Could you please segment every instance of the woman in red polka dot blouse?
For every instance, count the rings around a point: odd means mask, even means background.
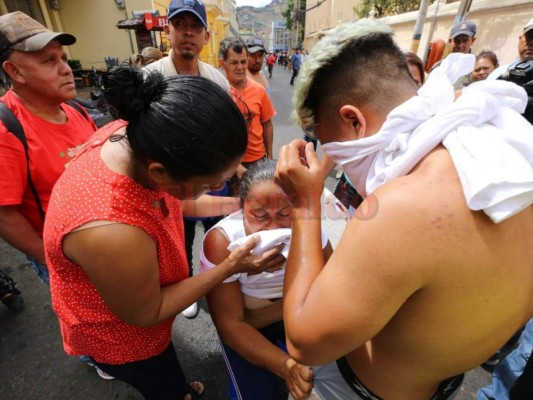
[[[238,199],[206,196],[206,192],[219,189],[233,175],[242,158],[247,144],[247,129],[241,113],[227,93],[205,78],[193,76],[178,76],[167,79],[155,73],[143,81],[141,73],[130,67],[120,67],[111,71],[105,83],[106,96],[120,118],[99,130],[84,147],[78,157],[70,163],[54,188],[48,210],[44,233],[46,258],[49,271],[53,307],[59,318],[65,351],[70,355],[89,355],[101,370],[136,387],[148,399],[173,399],[194,398],[204,390],[200,382],[187,383],[171,340],[171,328],[176,315],[224,280],[237,272],[256,271],[280,267],[284,260],[277,249],[258,257],[249,255],[258,240],[253,240],[237,249],[217,267],[208,272],[189,278],[184,241],[182,215],[202,217],[225,214],[238,209]]]

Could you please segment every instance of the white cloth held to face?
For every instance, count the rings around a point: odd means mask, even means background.
[[[495,222],[499,222],[515,214],[533,203],[533,126],[519,114],[524,112],[527,102],[527,95],[524,89],[513,83],[501,81],[481,81],[464,88],[460,97],[455,101],[453,84],[458,78],[472,70],[475,60],[474,56],[455,53],[450,55],[432,73],[426,83],[419,89],[418,94],[391,111],[379,132],[371,136],[352,141],[327,143],[322,146],[324,152],[342,166],[360,194],[365,197],[387,181],[408,174],[416,164],[440,143],[447,148],[458,172],[468,207],[473,210],[482,210]]]
[[[291,229],[287,228],[278,228],[280,229],[267,230],[261,231],[241,238],[232,242],[228,246],[228,251],[234,251],[237,247],[242,245],[255,236],[259,236],[261,241],[252,249],[251,254],[255,256],[260,255],[273,248],[284,243],[284,246],[280,254],[287,258],[288,256],[291,233]]]

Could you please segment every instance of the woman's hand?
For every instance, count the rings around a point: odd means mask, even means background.
[[[283,375],[290,393],[294,400],[305,400],[310,393],[313,387],[313,373],[310,367],[298,363],[290,357],[284,363],[282,371]]]
[[[286,260],[280,253],[284,246],[285,245],[280,245],[260,255],[255,256],[251,254],[252,249],[257,245],[260,239],[259,236],[254,236],[248,241],[231,252],[227,259],[235,273],[248,273],[249,275],[258,274],[262,272],[273,272],[282,268]]]

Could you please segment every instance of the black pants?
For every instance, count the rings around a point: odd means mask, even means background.
[[[293,72],[290,82],[291,85],[295,84],[294,83],[294,81],[298,75],[299,71],[299,68],[293,68]]]
[[[105,364],[96,362],[95,364],[103,371],[116,378],[129,384],[141,392],[145,399],[150,400],[182,400],[190,391],[190,387],[187,382],[173,346],[172,341],[162,354],[144,360],[118,365]]]
[[[510,400],[529,400],[533,399],[533,357],[530,355],[528,360],[521,375],[517,379],[513,385],[510,391]]]

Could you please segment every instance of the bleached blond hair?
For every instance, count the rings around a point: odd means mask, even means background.
[[[306,105],[306,101],[315,82],[319,71],[337,61],[336,58],[348,47],[363,37],[372,34],[379,33],[392,35],[392,30],[388,25],[373,19],[363,19],[356,22],[351,22],[343,23],[331,31],[325,34],[317,44],[313,48],[303,64],[298,76],[293,98],[294,111],[292,118],[309,134],[309,128],[316,124],[316,118],[315,111]]]

